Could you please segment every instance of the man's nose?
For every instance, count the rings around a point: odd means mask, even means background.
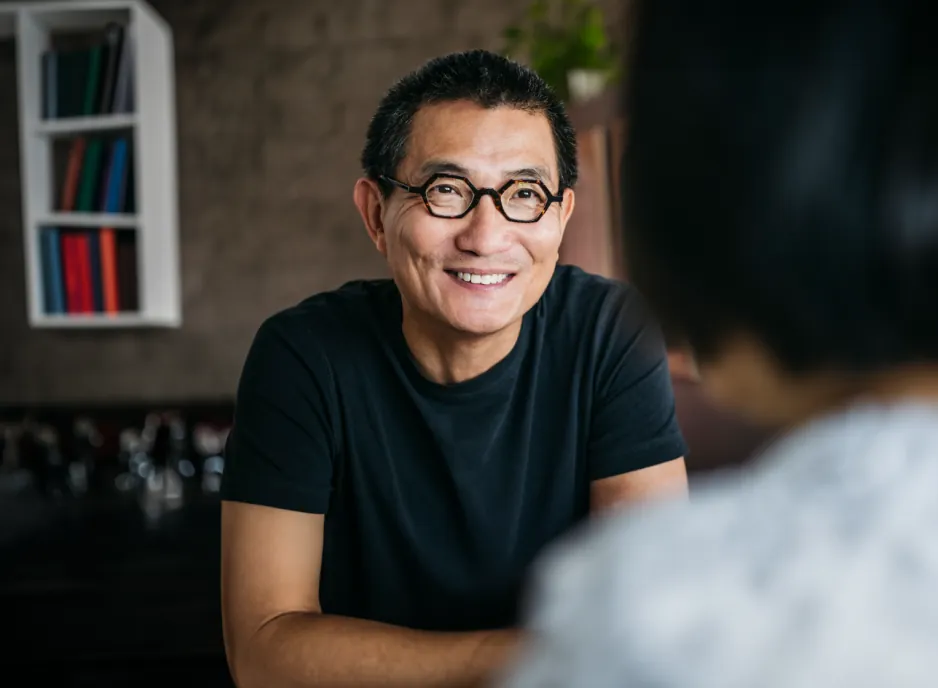
[[[460,250],[482,256],[493,255],[503,252],[509,247],[511,232],[506,219],[497,208],[495,199],[485,194],[479,201],[467,218],[468,223],[458,235],[456,241],[457,246]]]

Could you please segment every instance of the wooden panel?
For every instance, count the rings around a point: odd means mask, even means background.
[[[624,275],[621,233],[622,210],[619,193],[621,157],[624,149],[625,126],[620,118],[579,130],[577,137],[578,149],[579,179],[576,189],[576,206],[567,228],[560,252],[561,263],[577,265],[590,272],[620,279]]]

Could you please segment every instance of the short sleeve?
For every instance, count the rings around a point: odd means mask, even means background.
[[[678,421],[672,384],[662,332],[639,294],[632,287],[622,287],[620,291],[610,295],[602,310],[597,343],[594,399],[589,445],[589,473],[592,481],[648,467],[684,456],[687,449]]]
[[[330,499],[336,449],[330,411],[331,373],[326,358],[306,325],[298,327],[288,314],[278,314],[269,319],[260,327],[248,352],[238,385],[233,423],[226,447],[221,496],[223,500],[238,501],[309,513],[326,513]]]

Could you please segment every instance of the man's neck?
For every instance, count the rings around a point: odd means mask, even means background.
[[[405,312],[402,324],[404,338],[424,376],[439,384],[455,384],[475,378],[492,368],[509,354],[517,342],[521,328],[520,321],[499,332],[482,336],[473,336],[457,332],[444,326],[422,322]]]
[[[833,381],[826,384],[822,382],[816,385],[813,390],[803,394],[802,402],[788,424],[796,425],[817,417],[860,403],[869,403],[881,405],[891,405],[910,402],[917,402],[938,405],[938,364],[928,364],[905,366],[874,374],[861,375],[853,379],[841,376],[832,376]]]
[[[930,363],[918,365],[910,365],[878,375],[874,376],[867,394],[863,395],[885,403],[907,401],[918,401],[924,403],[938,403],[938,364]]]

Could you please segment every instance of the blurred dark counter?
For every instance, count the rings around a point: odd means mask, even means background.
[[[0,607],[6,630],[0,651],[4,665],[28,665],[31,684],[39,675],[57,680],[57,685],[147,685],[175,679],[196,679],[201,686],[231,685],[224,659],[220,620],[219,581],[219,506],[217,497],[195,493],[178,510],[166,512],[156,519],[147,519],[134,496],[116,493],[110,496],[63,500],[44,500],[28,494],[4,499],[1,509],[0,563]],[[16,685],[1,678],[4,685]]]
[[[118,464],[116,432],[125,427],[142,427],[147,408],[111,411],[94,409],[92,414],[104,437],[93,460],[99,465],[96,486],[82,494],[44,494],[27,470],[0,473],[0,684],[13,688],[47,678],[56,686],[165,686],[175,682],[205,687],[232,686],[224,656],[220,610],[220,506],[217,493],[204,491],[197,475],[185,481],[182,503],[147,515],[142,489],[117,490],[114,477],[127,466]],[[63,456],[74,459],[67,434],[73,424],[69,410],[43,410],[30,416],[61,428]],[[204,418],[225,420],[227,408],[189,413],[186,456],[200,466],[201,455],[192,448],[191,428]],[[17,419],[9,409],[2,409],[0,420]]]

